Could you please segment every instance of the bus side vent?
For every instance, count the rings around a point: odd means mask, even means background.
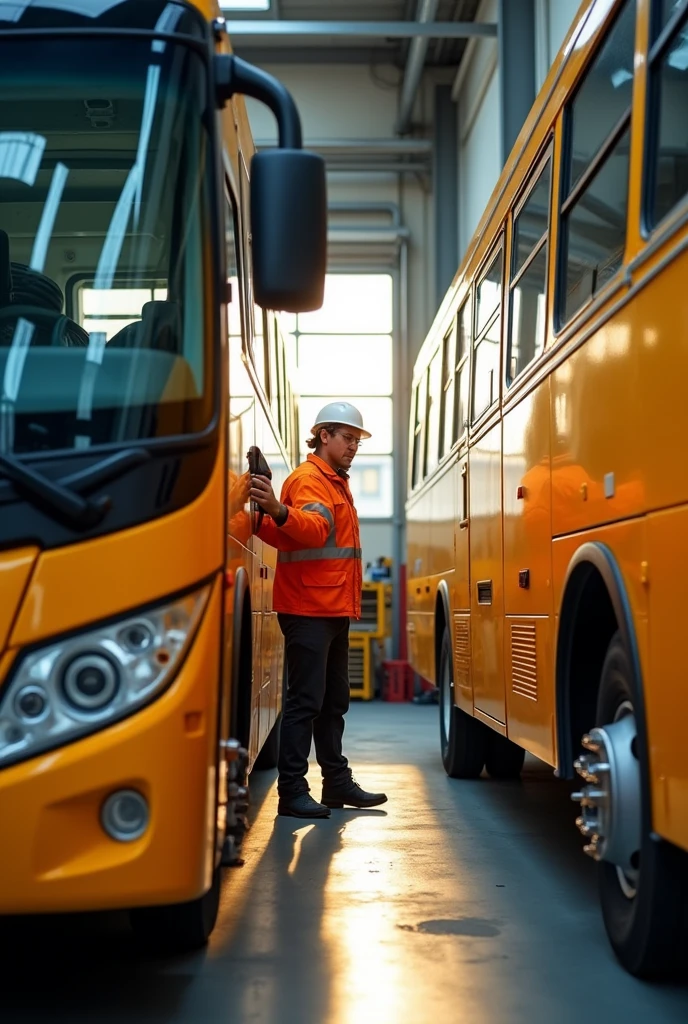
[[[477,582],[478,605],[492,605],[492,580],[482,581]]]
[[[538,696],[536,636],[535,622],[512,622],[511,627],[512,685],[513,692],[537,702]]]
[[[454,615],[454,649],[455,687],[466,689],[470,688],[470,618],[465,615]]]

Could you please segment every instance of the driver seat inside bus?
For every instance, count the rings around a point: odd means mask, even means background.
[[[11,261],[9,235],[0,229],[0,346],[10,346],[14,340],[18,320],[23,316],[33,327],[32,346],[52,346],[83,347],[88,345],[88,335],[77,323],[63,313],[64,297],[61,289],[52,279],[24,264]],[[38,315],[41,310],[46,310],[46,318]]]

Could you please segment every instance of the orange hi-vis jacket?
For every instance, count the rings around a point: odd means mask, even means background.
[[[278,550],[273,602],[274,611],[288,614],[319,617],[360,617],[362,582],[362,568],[359,524],[348,482],[348,476],[339,474],[317,456],[312,454],[285,480],[280,500],[288,509],[287,521],[279,528],[272,519],[266,516],[259,531],[259,537]]]

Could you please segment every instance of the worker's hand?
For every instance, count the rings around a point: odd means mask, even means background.
[[[240,511],[245,505],[248,500],[251,484],[251,479],[249,473],[247,472],[238,477],[236,473],[231,473],[228,499],[229,513],[230,518]]]
[[[271,517],[275,518],[279,515],[282,506],[274,494],[271,483],[266,477],[258,475],[252,478],[251,483],[250,498],[254,501]]]

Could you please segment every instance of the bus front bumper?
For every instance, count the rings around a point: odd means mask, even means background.
[[[180,902],[196,898],[210,886],[213,863],[216,805],[217,713],[220,664],[221,586],[217,580],[190,650],[172,686],[154,703],[111,727],[59,749],[0,771],[0,820],[3,824],[0,852],[0,914],[95,910]],[[146,799],[150,812],[148,827],[140,838],[126,843],[110,839],[101,823],[101,810],[107,797],[121,790],[135,790]]]

